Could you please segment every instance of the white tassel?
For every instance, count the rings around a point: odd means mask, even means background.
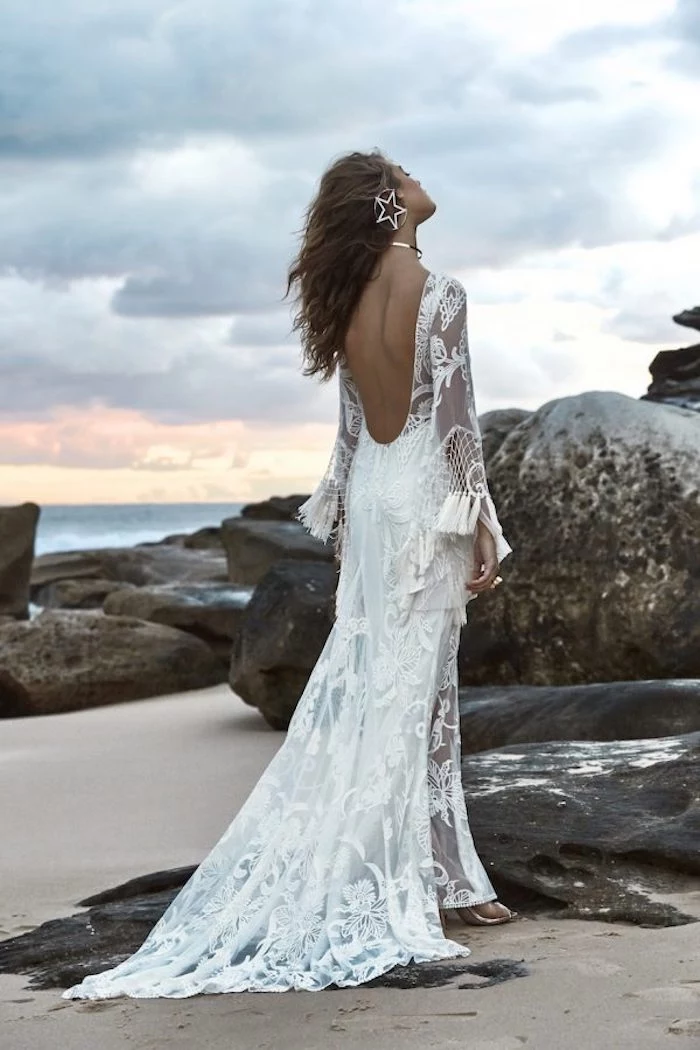
[[[435,525],[437,532],[454,533],[465,535],[473,533],[476,529],[481,507],[481,499],[467,492],[454,492],[447,495],[439,512]]]
[[[435,556],[435,533],[431,530],[421,530],[418,537],[417,568],[418,577],[421,581],[429,568]]]
[[[398,556],[397,565],[400,577],[400,589],[406,595],[415,593],[423,589],[426,585],[425,576],[435,558],[435,531],[418,528],[417,522],[413,522],[408,536]]]
[[[325,542],[330,537],[339,507],[339,493],[337,483],[331,481],[331,492],[327,482],[322,481],[314,492],[297,510],[296,517],[310,532],[312,536]]]

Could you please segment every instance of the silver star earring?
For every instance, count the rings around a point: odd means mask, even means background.
[[[396,190],[392,188],[382,192],[374,197],[374,202],[375,216],[377,224],[388,221],[395,231],[399,228],[398,218],[407,214],[407,209],[399,204],[396,197]]]

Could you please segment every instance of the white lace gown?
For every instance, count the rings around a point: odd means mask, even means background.
[[[466,293],[459,281],[430,272],[422,295],[416,331],[414,380],[410,412],[403,432],[388,445],[374,442],[366,427],[359,398],[348,368],[339,369],[340,423],[328,470],[313,495],[299,510],[300,520],[319,538],[333,537],[340,559],[335,622],[296,708],[286,738],[234,819],[134,954],[112,969],[90,976],[62,993],[63,998],[186,997],[201,993],[307,990],[359,985],[401,964],[470,955],[470,949],[444,936],[437,908],[474,905],[497,897],[472,841],[461,783],[456,651],[468,603],[474,529],[481,518],[495,537],[500,562],[509,552],[487,485],[469,363]]]

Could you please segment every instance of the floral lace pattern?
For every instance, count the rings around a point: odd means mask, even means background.
[[[413,410],[401,435],[389,445],[376,444],[368,433],[351,378],[341,375],[341,424],[330,468],[301,515],[317,534],[330,535],[334,520],[342,554],[336,599],[336,619],[297,706],[284,741],[233,820],[134,954],[113,968],[88,977],[63,993],[63,998],[184,997],[202,993],[304,990],[359,985],[400,964],[470,955],[470,948],[444,937],[437,908],[474,905],[497,897],[473,844],[461,783],[457,659],[460,629],[465,620],[465,584],[472,562],[460,507],[444,508],[449,497],[476,499],[479,512],[489,515],[487,488],[478,463],[479,440],[467,413],[456,418],[452,398],[469,377],[458,349],[466,347],[458,331],[464,306],[458,285],[431,275],[424,289],[416,335]],[[472,457],[467,464],[445,444],[442,433],[470,435]],[[440,464],[429,484],[425,471]],[[494,510],[491,525],[500,530]]]
[[[422,565],[434,555],[433,542],[435,534],[472,535],[480,519],[494,536],[499,563],[513,550],[504,536],[488,486],[483,456],[482,438],[476,410],[468,342],[467,295],[461,283],[450,276],[430,272],[427,278],[419,306],[416,330],[413,384],[409,413],[401,438],[428,423],[438,444],[429,461],[424,463],[422,484],[431,489],[424,505],[431,513],[421,515],[420,537],[414,531],[414,546],[420,545],[423,553],[417,560]],[[347,364],[341,359],[338,368],[339,390],[339,420],[335,443],[326,472],[312,495],[299,509],[298,516],[315,537],[325,540],[332,538],[340,561],[346,518],[346,491],[355,451],[365,422],[359,395]]]

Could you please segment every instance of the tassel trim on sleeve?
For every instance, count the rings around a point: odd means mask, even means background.
[[[481,508],[481,498],[469,492],[458,491],[449,493],[445,498],[435,521],[435,529],[439,532],[467,535],[475,532]]]
[[[340,504],[339,488],[335,479],[325,480],[324,478],[312,494],[298,509],[295,516],[310,532],[312,536],[325,542],[331,537],[335,521],[339,514]]]
[[[480,496],[467,492],[459,491],[450,493],[446,496],[436,518],[434,528],[439,532],[469,535],[476,532],[478,520],[482,520],[493,536],[496,547],[496,553],[499,564],[514,550],[504,536],[499,522],[494,504],[490,495]]]
[[[499,565],[514,550],[504,536],[497,514],[493,500],[489,494],[485,498],[479,518],[484,523],[491,533],[494,538],[496,549],[496,554]]]

